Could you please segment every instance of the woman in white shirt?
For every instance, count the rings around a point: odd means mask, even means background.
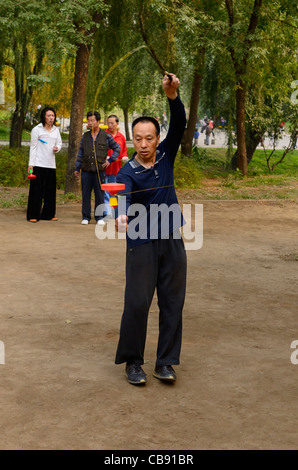
[[[33,172],[36,178],[30,180],[30,186],[27,210],[27,220],[30,222],[37,222],[41,219],[46,220],[58,220],[55,216],[56,208],[56,163],[55,154],[62,148],[62,140],[59,130],[54,124],[56,120],[56,114],[53,108],[47,107],[41,111],[41,123],[34,127],[31,132],[31,140],[28,173]]]

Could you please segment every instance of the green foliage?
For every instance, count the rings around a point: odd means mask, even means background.
[[[29,157],[29,147],[23,147],[19,149],[10,149],[7,147],[0,147],[0,186],[9,187],[24,187],[28,186],[27,174]],[[66,172],[67,158],[67,151],[63,149],[56,155],[56,163],[57,169],[56,173],[57,179],[57,189],[64,189]]]
[[[66,174],[67,164],[67,149],[62,148],[59,153],[56,154],[56,169],[57,167],[56,174],[56,181],[57,189],[64,189],[65,187]]]
[[[219,159],[218,155],[208,152],[207,149],[198,147],[199,146],[195,146],[194,148],[193,146],[192,156],[192,160],[198,164],[200,168],[215,167],[220,167],[222,166],[222,162],[221,157]],[[222,153],[219,149],[218,153]]]
[[[27,180],[26,179],[27,172],[28,166],[28,153],[27,149],[21,149],[13,150],[4,147],[0,149],[0,186],[22,187]]]
[[[175,185],[178,188],[187,188],[194,189],[198,188],[203,175],[196,162],[190,158],[179,155],[176,157],[174,169]]]

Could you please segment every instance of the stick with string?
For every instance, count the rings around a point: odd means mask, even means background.
[[[162,73],[168,77],[170,81],[172,81],[172,77],[171,76],[165,69],[156,53],[156,52],[151,43],[150,44],[145,30],[145,29],[143,17],[144,4],[142,4],[139,14],[140,25],[142,36],[144,41],[147,46],[147,50],[151,56],[155,61],[162,72]]]

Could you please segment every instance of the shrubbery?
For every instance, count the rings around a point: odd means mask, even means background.
[[[11,187],[23,187],[28,185],[27,175],[29,156],[29,147],[23,147],[20,149],[11,149],[8,147],[0,147],[0,186]],[[56,155],[57,173],[57,189],[64,189],[65,185],[67,158],[67,150],[63,149]]]
[[[242,179],[240,172],[233,172],[227,168],[227,164],[226,149],[215,149],[195,148],[192,157],[185,157],[178,152],[174,167],[175,183],[175,188],[184,188],[195,189],[201,186],[202,178],[209,178],[220,177],[227,178],[230,174],[233,179],[238,178]],[[13,187],[24,187],[28,186],[27,173],[29,154],[29,147],[23,147],[20,149],[10,149],[7,145],[0,148],[0,186]],[[278,174],[293,177],[297,177],[298,159],[298,151],[296,150],[288,154],[284,162],[276,167],[275,176]],[[252,162],[249,166],[249,176],[253,177],[272,174],[267,168],[263,150],[256,150]],[[60,152],[56,154],[57,174],[57,189],[64,190],[65,185],[67,162],[67,149],[62,148]],[[128,155],[130,159],[134,151],[132,148],[128,148]],[[282,150],[276,152],[278,158]]]
[[[180,154],[176,157],[174,169],[175,187],[178,188],[186,188],[195,189],[199,187],[202,177],[202,173],[197,164],[194,160],[188,157],[180,156]]]
[[[22,149],[10,149],[7,147],[2,147],[0,150],[0,185],[5,186],[16,187],[20,187],[24,186],[27,181],[26,177],[27,173],[28,165],[28,149],[20,148]]]

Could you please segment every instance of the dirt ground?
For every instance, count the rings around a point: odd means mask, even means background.
[[[151,308],[147,338],[145,370],[149,378],[145,387],[134,387],[126,381],[123,365],[113,365],[123,304],[125,249],[125,240],[98,240],[95,235],[95,225],[80,226],[80,205],[62,206],[57,208],[58,223],[42,221],[37,224],[26,223],[24,210],[0,210],[1,296],[1,317],[0,340],[5,348],[5,364],[0,364],[0,424],[0,449],[175,450],[223,449],[296,449],[298,441],[298,408],[297,365],[291,363],[291,342],[298,339],[297,309],[298,305],[297,276],[298,245],[297,240],[298,215],[297,204],[290,202],[258,201],[204,201],[204,243],[202,249],[188,252],[188,278],[181,364],[175,367],[178,378],[175,385],[163,384],[152,376],[158,332],[158,310],[155,298]]]

